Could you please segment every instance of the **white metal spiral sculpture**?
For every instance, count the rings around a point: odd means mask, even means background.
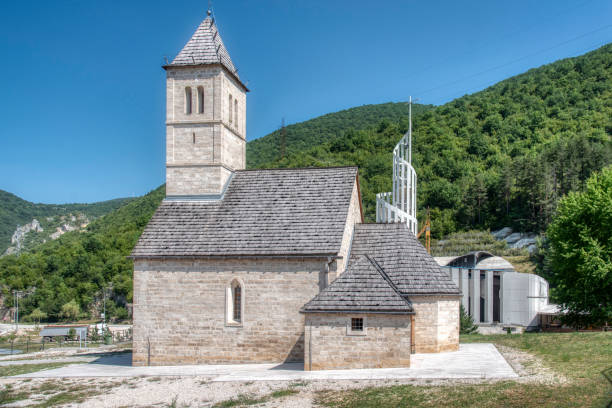
[[[410,122],[408,131],[395,147],[393,153],[393,192],[379,193],[376,196],[376,221],[380,223],[405,222],[411,231],[416,235],[418,230],[416,214],[416,190],[417,178],[416,173],[411,163],[412,132],[411,125],[411,108],[410,111]]]

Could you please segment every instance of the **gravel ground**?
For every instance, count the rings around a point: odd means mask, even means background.
[[[312,407],[317,391],[330,390],[344,390],[374,386],[386,386],[402,384],[422,385],[427,386],[469,384],[495,381],[478,379],[468,380],[334,380],[299,382],[275,381],[238,382],[211,382],[209,377],[147,377],[123,378],[93,378],[54,380],[34,379],[36,380],[0,379],[0,385],[12,384],[13,388],[22,391],[39,389],[43,385],[56,385],[57,393],[85,386],[89,395],[85,401],[68,405],[76,407],[161,407],[174,406],[179,407],[190,406],[209,407],[220,402],[238,398],[262,399],[257,407]],[[564,383],[568,380],[543,365],[541,360],[527,353],[506,347],[497,347],[520,377],[515,381],[550,384]],[[7,405],[17,407],[24,406],[41,401],[53,396],[52,392],[31,395],[30,399]],[[274,392],[285,395],[278,396]]]

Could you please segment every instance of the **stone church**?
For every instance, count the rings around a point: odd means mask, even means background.
[[[164,66],[167,76],[166,196],[142,234],[130,257],[134,260],[133,365],[159,365],[227,363],[303,362],[306,370],[338,368],[409,367],[411,353],[458,350],[460,290],[414,237],[415,227],[388,210],[395,218],[376,217],[384,222],[364,225],[357,167],[255,170],[245,170],[247,86],[243,83],[222,40],[210,11],[189,41],[172,62]]]

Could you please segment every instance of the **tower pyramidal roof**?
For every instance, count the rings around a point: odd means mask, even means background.
[[[209,9],[207,17],[200,24],[191,38],[175,58],[168,66],[190,66],[199,65],[220,64],[226,68],[226,69],[239,80],[238,72],[222,40],[214,19]]]

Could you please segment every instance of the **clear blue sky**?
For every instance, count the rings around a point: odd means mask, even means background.
[[[579,55],[612,41],[612,4],[609,0],[573,1],[357,1],[312,0],[290,1],[214,0],[213,9],[223,38],[243,80],[248,81],[247,133],[249,141],[277,129],[283,116],[289,124],[353,106],[406,100],[410,94],[424,103],[441,104],[467,93],[472,93],[508,77],[561,58]],[[48,1],[4,1],[0,3],[0,78],[2,82],[0,104],[0,187],[30,201],[51,203],[90,202],[145,193],[165,182],[164,149],[165,72],[161,69],[165,56],[172,57],[182,48],[206,13],[207,0]]]

